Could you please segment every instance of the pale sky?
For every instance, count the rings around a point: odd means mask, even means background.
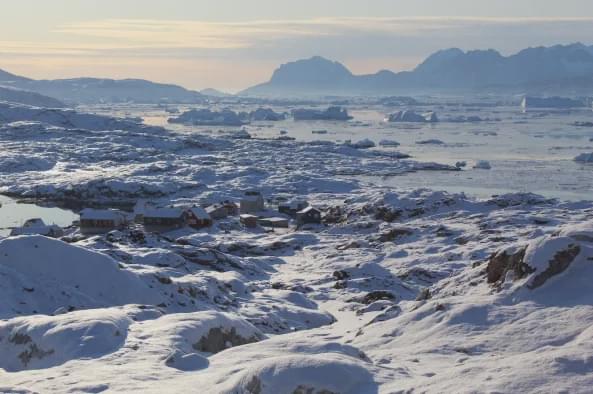
[[[194,89],[213,87],[233,91],[267,80],[278,64],[318,54],[342,62],[355,73],[369,73],[384,69],[398,71],[410,69],[435,50],[451,47],[470,49],[494,48],[507,55],[529,46],[578,42],[593,44],[593,0],[246,0],[0,0],[0,69],[35,78],[64,78],[86,76],[121,78],[144,78],[161,82],[175,83]]]

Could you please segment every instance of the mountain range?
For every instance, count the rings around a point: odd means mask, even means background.
[[[81,78],[46,80],[36,80],[16,75],[0,69],[0,86],[8,87],[33,92],[54,98],[70,104],[86,104],[131,102],[144,104],[165,102],[174,103],[185,103],[189,104],[205,102],[205,96],[195,91],[189,90],[177,85],[157,83],[141,79],[127,79]]]
[[[317,56],[284,64],[274,71],[269,81],[249,88],[239,93],[240,96],[269,97],[323,96],[342,95],[388,95],[401,94],[486,92],[507,93],[593,95],[593,46],[576,43],[568,45],[528,48],[507,57],[492,49],[465,51],[455,48],[437,51],[411,71],[395,72],[383,70],[373,74],[355,75],[341,63]],[[201,92],[189,90],[177,85],[157,83],[141,79],[78,78],[49,80],[35,80],[0,70],[0,86],[41,94],[68,104],[120,103],[124,102],[145,103],[170,103],[193,104],[206,102],[209,97],[224,96],[212,88]],[[16,91],[12,90],[4,93],[14,96]],[[38,100],[41,98],[33,97],[26,100]]]
[[[281,65],[273,74],[269,81],[244,90],[241,95],[260,96],[370,94],[395,94],[402,91],[450,92],[455,91],[482,91],[486,90],[528,92],[532,93],[559,92],[585,93],[593,91],[593,47],[576,42],[576,44],[529,48],[509,56],[504,56],[493,49],[465,51],[455,48],[438,51],[427,58],[413,70],[396,73],[384,69],[374,74],[355,75],[341,63],[318,56]]]

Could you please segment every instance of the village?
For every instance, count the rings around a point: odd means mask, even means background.
[[[138,200],[131,213],[118,209],[105,209],[85,208],[80,211],[79,220],[74,222],[71,228],[78,229],[80,233],[85,236],[104,234],[116,230],[122,230],[134,226],[142,226],[145,231],[159,234],[187,227],[197,230],[212,227],[215,221],[225,219],[229,217],[238,217],[238,221],[243,228],[252,229],[260,228],[265,230],[282,229],[289,229],[292,225],[299,228],[305,225],[321,224],[322,214],[320,210],[312,206],[304,199],[294,199],[275,204],[276,209],[272,209],[272,205],[267,206],[262,192],[251,190],[245,192],[238,203],[229,200],[225,200],[205,207],[195,205],[191,206],[160,206],[144,200]],[[10,236],[29,235],[41,235],[54,238],[63,237],[65,233],[63,228],[54,224],[47,224],[40,218],[33,218],[26,221],[22,226],[13,228]]]

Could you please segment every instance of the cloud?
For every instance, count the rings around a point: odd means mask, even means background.
[[[587,17],[423,17],[328,17],[296,20],[259,20],[240,22],[212,22],[185,20],[111,19],[70,23],[55,28],[41,41],[0,40],[0,53],[5,55],[38,56],[156,56],[165,56],[182,58],[206,56],[224,56],[233,57],[233,53],[244,54],[249,51],[255,51],[255,55],[264,56],[268,53],[277,56],[285,49],[297,46],[316,47],[325,42],[334,45],[342,39],[341,47],[346,49],[351,42],[359,43],[364,53],[373,52],[379,55],[382,47],[375,44],[397,39],[412,43],[430,40],[444,44],[444,39],[449,37],[452,45],[463,47],[467,42],[471,43],[481,36],[488,38],[498,34],[504,44],[510,34],[519,35],[538,31],[543,38],[546,31],[555,31],[559,39],[587,39],[593,32],[593,18]],[[517,44],[523,44],[525,40],[518,40]],[[568,30],[571,34],[561,34]],[[411,54],[401,53],[405,57]]]
[[[83,74],[117,77],[141,77],[182,84],[191,87],[211,86],[233,88],[242,88],[266,79],[279,63],[314,55],[321,55],[343,62],[356,73],[370,73],[382,68],[398,71],[412,68],[429,54],[439,49],[454,47],[465,49],[495,48],[508,55],[528,46],[587,41],[593,36],[593,17],[332,17],[286,20],[254,20],[238,22],[212,22],[189,20],[121,19],[105,19],[64,24],[53,28],[36,41],[0,40],[0,51],[4,64],[16,65],[18,72],[40,77],[66,77]]]

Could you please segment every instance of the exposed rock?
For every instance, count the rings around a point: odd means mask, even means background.
[[[396,296],[392,293],[390,291],[382,290],[378,290],[367,293],[365,296],[362,297],[361,301],[362,303],[367,305],[379,300],[395,300]]]
[[[32,343],[27,350],[25,350],[18,355],[18,357],[21,361],[25,368],[33,358],[41,359],[54,353],[54,349],[44,350],[40,349],[35,343]]]
[[[337,280],[344,280],[350,278],[350,274],[346,271],[343,270],[333,271],[333,277]]]
[[[548,268],[544,271],[536,275],[528,286],[531,290],[537,288],[544,284],[549,278],[563,272],[563,271],[567,269],[574,260],[579,254],[581,250],[579,245],[571,244],[567,249],[556,252],[553,258],[548,264]]]
[[[422,289],[418,296],[417,295],[416,301],[421,301],[428,300],[432,298],[432,295],[429,288],[426,288]]]
[[[408,236],[413,234],[413,231],[409,229],[405,228],[392,228],[380,234],[378,240],[381,242],[389,242],[393,241],[397,238]]]
[[[507,271],[513,271],[517,278],[521,278],[528,274],[533,272],[534,270],[523,262],[523,259],[525,255],[526,247],[524,246],[515,250],[509,249],[500,251],[495,253],[490,257],[486,271],[487,273],[487,279],[488,283],[494,283],[500,281],[504,281]]]
[[[402,210],[398,209],[392,209],[388,207],[378,207],[374,217],[378,220],[382,220],[388,222],[392,222],[396,220],[401,217],[402,213]]]
[[[217,353],[230,347],[243,345],[245,344],[257,342],[261,339],[256,336],[253,336],[245,338],[237,334],[236,330],[234,327],[229,330],[225,330],[220,327],[216,327],[209,330],[208,334],[202,337],[199,342],[195,343],[192,347],[197,351],[211,353]]]

